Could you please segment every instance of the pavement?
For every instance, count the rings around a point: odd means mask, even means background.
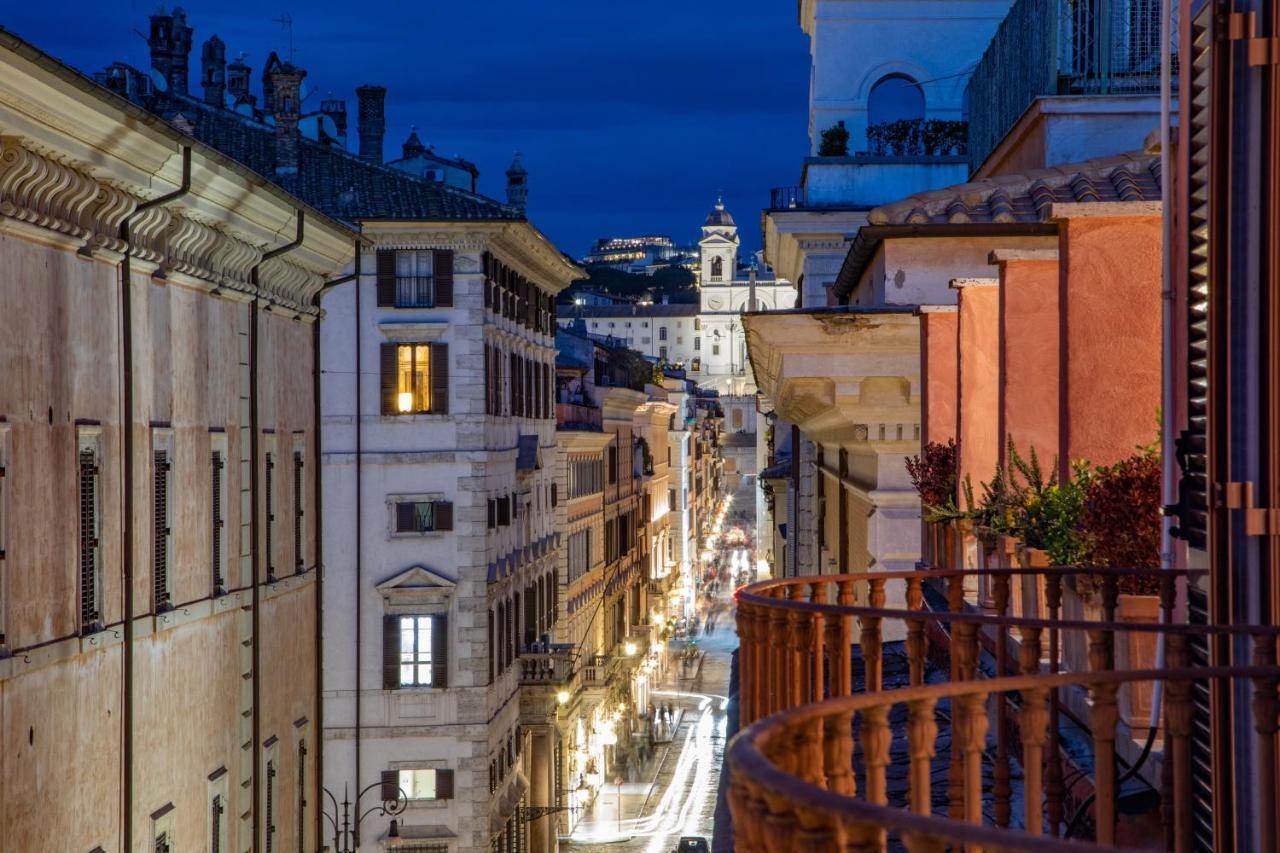
[[[680,666],[670,666],[664,683],[651,692],[655,704],[671,703],[679,716],[671,742],[659,745],[652,759],[641,769],[639,782],[605,785],[586,809],[570,837],[561,839],[561,850],[582,853],[671,853],[682,836],[702,836],[711,841],[728,724],[727,707],[732,657],[738,645],[730,584],[723,583],[717,596],[704,604],[700,617],[704,631],[697,641],[703,657],[687,678],[680,678]],[[739,509],[753,504],[750,489],[742,489],[732,498]]]

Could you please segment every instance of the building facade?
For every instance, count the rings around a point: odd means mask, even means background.
[[[6,848],[146,851],[316,849],[321,842],[319,655],[321,560],[317,404],[317,295],[355,254],[359,236],[234,162],[6,33],[0,35],[0,122],[5,128],[0,157],[0,250],[4,265],[0,401],[0,822]],[[184,21],[170,19],[177,39],[190,38]]]

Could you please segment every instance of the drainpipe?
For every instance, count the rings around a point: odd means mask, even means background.
[[[140,204],[120,223],[119,236],[125,245],[121,266],[121,334],[123,461],[122,575],[123,579],[123,639],[122,654],[124,689],[122,716],[123,738],[123,844],[126,851],[132,851],[133,791],[133,625],[134,493],[133,480],[134,446],[132,307],[130,225],[134,217],[150,209],[163,205],[189,193],[191,181],[191,147],[182,146],[182,181],[177,190]]]
[[[1171,506],[1175,501],[1176,458],[1174,421],[1179,415],[1176,410],[1175,367],[1178,349],[1174,334],[1174,319],[1177,308],[1173,283],[1171,254],[1173,245],[1172,204],[1170,189],[1172,160],[1170,147],[1171,143],[1172,73],[1169,47],[1172,43],[1172,0],[1161,0],[1160,23],[1161,62],[1160,71],[1160,140],[1162,227],[1162,405],[1161,411],[1162,505]],[[1161,531],[1161,567],[1167,569],[1176,567],[1172,529],[1174,519],[1162,514]],[[1156,680],[1153,687],[1150,727],[1154,733],[1160,720],[1163,681]],[[1155,668],[1163,670],[1165,664],[1166,638],[1163,632],[1158,632],[1157,637]],[[1159,617],[1164,620],[1164,612],[1161,608]]]
[[[261,794],[261,743],[260,614],[261,586],[259,582],[260,548],[260,509],[259,505],[260,479],[260,438],[258,376],[260,282],[259,274],[262,264],[299,246],[303,242],[305,215],[301,209],[296,214],[297,229],[295,239],[264,254],[251,270],[251,283],[254,289],[254,296],[250,306],[249,338],[250,342],[250,369],[249,392],[250,399],[251,515],[251,619],[252,734],[254,758],[254,768],[252,778],[252,821],[254,843],[255,847],[261,834],[261,810],[259,806]]]
[[[362,327],[360,282],[357,277],[354,296],[355,356],[355,399],[354,403],[355,433],[355,562],[354,570],[356,627],[355,632],[355,722],[354,765],[355,791],[361,791],[362,683],[362,625],[363,621],[362,602],[362,544],[363,522],[362,481],[363,476],[362,427]],[[355,846],[359,847],[359,820],[355,827]]]
[[[324,833],[322,794],[324,773],[323,644],[323,601],[324,579],[323,544],[322,438],[321,401],[321,328],[322,316],[318,316],[313,328],[312,338],[313,360],[313,416],[315,436],[313,453],[314,479],[316,579],[315,612],[316,631],[315,640],[316,723],[317,739],[316,757],[317,801],[320,805],[315,812],[316,838],[322,838]],[[313,298],[313,305],[320,310],[322,295],[333,287],[357,280],[361,269],[361,242],[355,241],[354,273],[325,282]]]

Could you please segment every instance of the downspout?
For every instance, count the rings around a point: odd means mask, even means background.
[[[303,242],[305,215],[301,209],[296,212],[297,231],[295,239],[265,253],[251,269],[250,273],[254,294],[250,307],[249,339],[250,450],[251,465],[250,488],[252,506],[251,519],[251,621],[252,735],[254,758],[252,781],[253,800],[251,808],[254,846],[258,845],[261,832],[261,770],[262,748],[261,741],[260,616],[261,586],[259,582],[260,549],[259,542],[261,532],[259,499],[260,485],[260,438],[258,376],[260,280],[259,274],[262,264],[299,246]]]
[[[1172,76],[1170,49],[1172,42],[1172,0],[1161,0],[1160,23],[1161,62],[1160,71],[1160,123],[1159,130],[1161,177],[1162,233],[1162,391],[1161,425],[1162,505],[1168,507],[1176,502],[1176,457],[1174,421],[1180,415],[1175,409],[1176,398],[1175,374],[1178,352],[1174,332],[1176,308],[1171,255],[1174,235],[1170,186],[1172,178],[1171,134]],[[1162,513],[1160,559],[1162,569],[1176,568],[1178,562],[1175,557],[1172,530],[1174,519]],[[1157,679],[1153,686],[1150,726],[1152,732],[1156,731],[1160,720],[1163,682]],[[1164,632],[1157,632],[1155,669],[1163,669],[1165,665],[1166,639]],[[1164,618],[1163,608],[1159,610],[1161,622]]]
[[[186,195],[191,185],[191,147],[182,146],[182,177],[179,189],[138,205],[120,224],[119,233],[124,252],[121,264],[121,342],[122,391],[123,517],[122,521],[123,629],[122,661],[125,690],[122,705],[123,749],[123,800],[122,833],[124,850],[132,852],[133,798],[133,685],[133,621],[134,497],[133,474],[134,453],[133,430],[134,423],[133,396],[132,308],[130,224],[135,216]]]
[[[360,280],[355,281],[354,309],[355,343],[355,399],[354,403],[355,435],[355,562],[354,568],[356,625],[355,630],[355,704],[354,773],[358,807],[358,793],[361,789],[362,686],[362,624],[363,620],[362,601],[362,536],[363,532],[362,467],[363,458],[362,445],[362,329]],[[356,850],[360,845],[358,820],[354,830]],[[379,400],[379,411],[382,404]]]
[[[323,600],[324,582],[323,537],[322,437],[323,433],[321,414],[321,323],[324,317],[321,313],[316,319],[312,335],[313,361],[313,417],[315,434],[313,452],[315,523],[315,550],[316,582],[315,605],[315,667],[316,701],[315,713],[317,738],[315,764],[317,801],[320,805],[315,812],[315,838],[322,838],[324,833],[322,792],[324,775],[323,641]],[[354,273],[325,282],[313,298],[313,304],[319,311],[323,294],[334,287],[358,279],[361,267],[361,242],[355,241]]]

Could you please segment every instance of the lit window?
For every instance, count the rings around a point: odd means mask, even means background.
[[[433,303],[434,252],[430,251],[417,251],[404,250],[396,252],[396,307],[430,307]]]
[[[397,410],[401,413],[427,412],[430,408],[430,346],[425,344],[406,344],[397,346]]]
[[[427,686],[432,684],[431,624],[432,618],[427,616],[400,617],[400,682],[402,686],[422,685]]]
[[[408,800],[437,800],[436,769],[416,769],[414,770],[400,770],[398,782]]]

